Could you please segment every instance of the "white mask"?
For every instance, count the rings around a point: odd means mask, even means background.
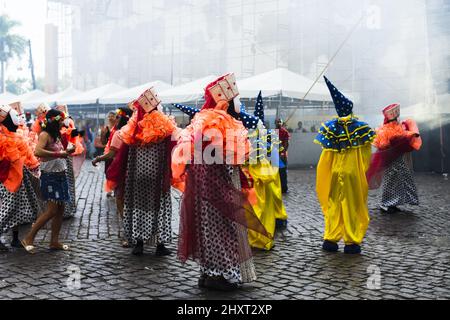
[[[12,109],[11,109],[9,113],[13,123],[15,126],[19,126],[21,123],[20,124],[20,119],[19,115],[16,110]]]
[[[235,112],[238,114],[240,114],[240,110],[241,104],[239,96],[235,97],[233,101],[234,101]]]
[[[258,120],[257,127],[259,130],[265,129],[264,123],[260,120]]]
[[[64,123],[63,121],[64,126],[68,128],[70,125],[70,120],[71,119],[68,118],[64,119]]]
[[[19,117],[20,125],[25,125],[26,123],[26,118],[25,114],[21,114]]]

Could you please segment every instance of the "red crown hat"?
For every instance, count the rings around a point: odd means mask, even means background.
[[[20,115],[24,114],[24,109],[21,103],[21,102],[17,101],[19,102],[14,102],[9,104],[9,106],[13,109]]]
[[[152,87],[144,92],[138,99],[133,102],[133,103],[136,108],[140,106],[147,113],[155,109],[160,105],[161,101],[159,97],[154,88],[155,87]]]
[[[58,105],[54,108],[57,110],[61,112],[63,112],[67,115],[69,114],[68,110],[68,106],[66,105]]]
[[[236,79],[234,73],[230,73],[220,77],[208,85],[205,90],[205,103],[202,109],[209,109],[214,108],[216,104],[220,101],[231,101],[239,95],[238,86],[237,88]]]
[[[45,116],[46,113],[51,109],[47,104],[43,103],[36,108],[36,116],[38,117]]]
[[[8,105],[0,105],[0,123],[1,123],[5,120],[12,108]]]
[[[392,104],[388,106],[383,110],[383,114],[385,118],[385,121],[383,122],[387,123],[400,117],[400,104]]]

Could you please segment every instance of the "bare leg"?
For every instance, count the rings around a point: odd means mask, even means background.
[[[119,238],[120,236],[120,232],[123,226],[124,205],[124,201],[123,197],[117,197],[116,195],[116,203],[117,211],[119,218]],[[129,242],[124,239],[122,239],[122,247],[127,248],[129,248]]]
[[[42,215],[41,214],[33,225],[30,231],[27,235],[23,240],[26,245],[33,245],[34,243],[35,238],[40,229],[47,224],[48,221],[50,220],[57,214],[58,210],[58,206],[56,203],[49,201],[47,204],[47,209]]]
[[[123,220],[124,206],[124,199],[120,197],[116,197],[116,202],[117,212],[119,216],[120,219]]]
[[[53,248],[61,248],[62,246],[59,242],[59,237],[62,224],[63,220],[64,209],[64,205],[58,205],[57,213],[54,217],[52,221],[51,231],[52,229],[50,247]]]

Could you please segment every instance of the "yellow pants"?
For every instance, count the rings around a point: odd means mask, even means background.
[[[368,185],[366,177],[366,173],[370,165],[371,153],[371,145],[367,145],[359,148],[353,148],[341,153],[328,150],[324,150],[318,165],[316,189],[325,220],[325,229],[324,240],[327,240],[338,243],[342,238],[346,244],[361,244],[367,230],[370,219],[369,216],[367,203],[368,193]]]
[[[275,232],[276,219],[287,220],[287,214],[282,200],[281,185],[278,170],[272,167],[269,161],[263,159],[253,166],[253,164],[249,166],[249,172],[254,180],[254,186],[257,198],[257,203],[251,206],[261,222],[272,238],[270,239],[254,231],[249,230],[249,242],[252,247],[266,250],[270,250],[274,245],[273,237]]]

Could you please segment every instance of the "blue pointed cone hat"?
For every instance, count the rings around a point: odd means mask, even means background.
[[[335,106],[335,108],[339,117],[344,117],[348,116],[353,113],[353,102],[347,98],[329,81],[327,77],[324,76],[325,81],[328,87]]]
[[[191,118],[193,118],[199,111],[200,113],[200,109],[194,108],[195,107],[186,106],[179,104],[173,104],[173,106],[177,108],[181,111],[187,115]]]
[[[262,92],[260,91],[256,101],[254,116],[258,118],[264,123],[265,121],[264,105],[263,102]]]

